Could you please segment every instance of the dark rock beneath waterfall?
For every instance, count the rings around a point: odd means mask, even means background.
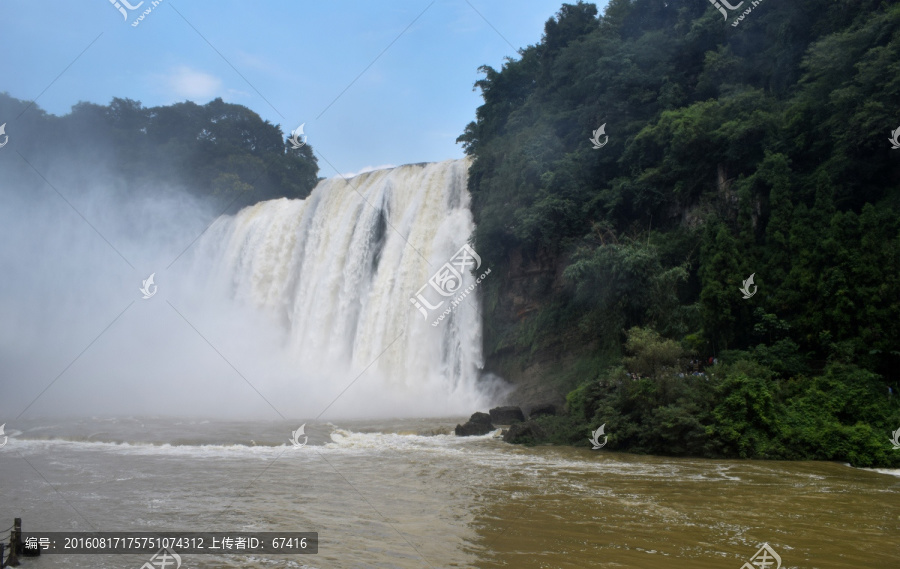
[[[511,425],[518,422],[525,422],[525,417],[521,410],[518,406],[504,406],[494,408],[489,411],[491,420],[494,424],[505,425]]]
[[[486,413],[476,412],[470,418],[464,425],[457,425],[455,429],[456,436],[475,436],[487,434],[494,430],[491,420],[491,416]]]
[[[468,422],[463,425],[457,425],[455,429],[455,436],[479,436],[487,434],[493,430],[491,425],[476,424]]]
[[[468,423],[485,425],[491,428],[493,428],[491,416],[488,413],[478,412],[473,413],[468,421]]]
[[[555,405],[548,403],[543,404],[539,404],[532,407],[529,412],[529,419],[531,419],[540,416],[551,416],[556,415],[557,411]]]
[[[532,444],[544,439],[547,435],[543,428],[533,421],[529,421],[513,424],[504,436],[503,441],[514,444]]]

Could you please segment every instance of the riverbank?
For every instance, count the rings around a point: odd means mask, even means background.
[[[644,454],[722,459],[811,460],[846,462],[856,467],[900,468],[900,452],[891,441],[894,431],[900,428],[900,399],[886,390],[881,377],[853,365],[830,363],[817,375],[783,379],[762,364],[743,359],[707,367],[703,374],[691,375],[663,369],[637,378],[624,367],[613,368],[569,392],[562,414],[538,417],[519,427],[523,435],[508,442],[531,444],[551,444],[590,448],[589,436],[603,424],[608,441],[604,449]]]

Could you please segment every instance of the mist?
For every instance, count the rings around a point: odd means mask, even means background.
[[[315,419],[462,415],[503,395],[502,382],[480,380],[481,357],[477,299],[459,308],[459,316],[436,331],[409,304],[408,298],[471,232],[471,215],[461,208],[419,246],[431,256],[426,260],[392,230],[378,238],[393,245],[341,261],[347,267],[325,274],[341,247],[365,247],[366,233],[357,232],[357,242],[328,245],[333,249],[315,266],[298,262],[297,223],[317,224],[309,239],[317,248],[336,235],[353,235],[356,225],[368,223],[371,234],[388,208],[397,180],[382,179],[369,193],[379,196],[384,211],[371,208],[349,186],[342,189],[349,218],[306,206],[304,200],[271,200],[219,218],[233,196],[199,196],[175,186],[145,186],[142,191],[124,191],[112,173],[63,159],[39,175],[22,164],[22,155],[5,154],[2,162],[17,173],[0,193],[0,263],[6,268],[0,300],[1,415],[6,419],[51,416],[173,416],[308,420]],[[407,274],[357,272],[358,281],[347,291],[348,268],[365,256],[369,265],[386,251]],[[416,187],[406,191],[418,204],[391,221],[411,236],[435,220],[415,219],[415,209],[427,205]],[[394,283],[374,305],[367,301],[378,278]],[[156,293],[144,300],[141,283],[153,273]],[[306,199],[319,203],[338,181],[324,181],[326,188]],[[236,227],[253,216],[258,221],[256,228]],[[270,216],[288,211],[274,230]],[[342,311],[342,322],[331,322],[332,311]],[[267,245],[251,243],[267,231]],[[305,294],[296,287],[317,288],[317,292]],[[273,279],[281,289],[272,293]]]

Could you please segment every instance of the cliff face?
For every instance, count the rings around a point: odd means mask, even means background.
[[[484,316],[485,370],[499,375],[517,388],[509,397],[508,403],[525,407],[538,403],[549,402],[560,406],[564,403],[566,394],[579,384],[579,380],[574,372],[580,359],[593,348],[592,342],[586,340],[573,321],[562,334],[556,334],[549,341],[533,343],[529,339],[545,334],[543,313],[550,310],[555,300],[565,295],[567,291],[561,276],[568,260],[548,255],[524,256],[521,249],[513,251],[504,270],[498,273],[500,283],[488,294]]]

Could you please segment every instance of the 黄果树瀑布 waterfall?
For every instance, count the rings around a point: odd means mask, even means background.
[[[467,159],[376,170],[347,179],[340,177],[322,180],[305,200],[277,199],[256,204],[215,222],[201,246],[215,256],[214,280],[225,285],[229,296],[266,312],[284,330],[284,349],[291,363],[345,385],[361,374],[375,376],[360,379],[362,393],[392,401],[394,415],[434,416],[470,413],[472,409],[487,406],[502,387],[499,380],[480,378],[482,363],[481,313],[474,274],[461,270],[449,288],[476,293],[437,296],[427,303],[428,311],[414,300],[418,291],[467,244],[474,228],[466,185]],[[486,260],[476,254],[478,265],[478,274],[488,268]],[[438,318],[452,306],[449,317]]]

